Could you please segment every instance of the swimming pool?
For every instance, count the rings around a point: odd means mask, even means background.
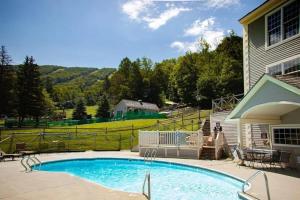
[[[43,163],[40,168],[38,167],[33,167],[37,170],[56,172],[63,172],[80,177],[87,180],[100,184],[105,187],[128,192],[133,192],[142,193],[142,187],[146,172],[151,169],[151,194],[153,200],[205,200],[210,199],[219,200],[230,200],[239,199],[237,193],[237,192],[241,191],[242,181],[228,175],[202,168],[179,164],[156,161],[149,163],[142,160],[130,159],[102,158],[95,159],[82,159],[66,160]]]

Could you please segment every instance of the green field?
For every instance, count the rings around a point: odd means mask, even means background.
[[[129,149],[138,144],[138,130],[196,130],[199,128],[198,119],[198,111],[188,113],[178,114],[172,118],[159,120],[155,119],[146,119],[119,121],[98,123],[64,127],[44,128],[11,129],[1,131],[1,137],[0,148],[7,152],[14,152],[15,150],[16,143],[26,143],[27,148],[41,152],[77,151],[94,150],[112,150]],[[209,113],[209,111],[201,111],[201,118],[205,118]]]
[[[92,117],[94,117],[97,111],[98,106],[86,106],[87,112],[87,114],[92,115]],[[74,109],[67,109],[65,110],[66,114],[66,118],[68,119],[71,119],[72,118],[72,114]]]

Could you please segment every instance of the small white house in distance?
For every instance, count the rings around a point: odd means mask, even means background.
[[[141,112],[157,113],[159,110],[158,106],[156,104],[145,102],[140,101],[142,100],[136,101],[123,99],[115,106],[114,113],[115,116],[120,116],[125,115],[128,111]]]

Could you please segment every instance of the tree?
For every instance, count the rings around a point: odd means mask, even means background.
[[[132,63],[130,68],[128,80],[128,85],[130,92],[129,96],[130,96],[131,99],[142,99],[143,97],[143,78],[141,74],[140,69],[139,63],[140,62],[136,61]]]
[[[108,75],[106,75],[103,82],[102,88],[103,92],[107,94],[111,85]]]
[[[42,90],[42,82],[40,78],[40,74],[38,65],[34,63],[33,57],[26,56],[25,60],[23,65],[20,65],[17,74],[18,75],[17,80],[17,85],[18,107],[18,111],[20,122],[22,122],[25,117],[35,117],[37,124],[39,119],[45,112],[45,105],[44,96]]]
[[[178,92],[180,98],[183,103],[194,105],[197,103],[195,95],[197,79],[198,79],[198,69],[196,64],[197,54],[195,53],[187,53],[186,55],[180,58],[179,57],[178,65],[176,69],[175,79]]]
[[[0,115],[14,115],[15,111],[15,88],[16,78],[14,69],[10,66],[10,64],[12,60],[10,56],[7,53],[5,46],[1,46],[0,53]]]
[[[109,108],[110,110],[110,108],[108,100],[106,96],[107,95],[102,95],[99,101],[98,109],[97,110],[96,117],[101,118],[109,118],[110,116]]]
[[[72,117],[73,115],[73,119],[78,120],[86,119],[87,117],[86,108],[84,103],[82,99],[80,99],[76,106],[74,111],[73,112]]]

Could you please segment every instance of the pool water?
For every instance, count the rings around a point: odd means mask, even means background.
[[[151,199],[156,200],[207,200],[211,199],[216,200],[231,200],[238,199],[237,191],[241,191],[242,182],[239,180],[221,173],[216,172],[201,168],[165,162],[158,162],[146,163],[141,160],[119,159],[110,158],[108,159],[82,159],[59,161],[45,163],[40,166],[42,167],[34,167],[38,170],[57,172],[63,172],[80,177],[87,180],[100,184],[105,187],[123,191],[141,193],[144,179],[148,170],[151,170]]]

